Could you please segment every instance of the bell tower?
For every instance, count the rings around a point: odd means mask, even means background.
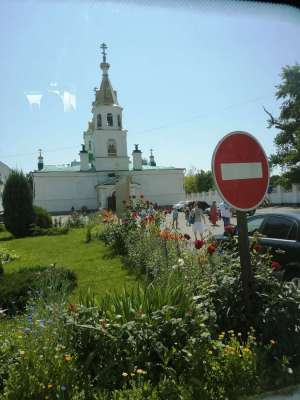
[[[122,113],[123,109],[119,104],[117,98],[117,93],[113,88],[109,79],[108,72],[110,65],[107,61],[107,45],[104,43],[100,46],[102,55],[102,62],[99,64],[102,71],[102,80],[99,88],[94,89],[95,95],[95,99],[92,104],[92,112],[93,116],[91,121],[89,121],[88,128],[84,135],[84,139],[85,147],[89,154],[89,160],[96,171],[127,171],[129,168],[129,159],[127,153],[127,131],[123,129],[122,120]]]

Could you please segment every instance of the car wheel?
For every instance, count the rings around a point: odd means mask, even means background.
[[[284,275],[284,280],[288,281],[291,284],[300,289],[300,267],[297,263],[297,265],[294,264],[292,265],[290,264],[286,266],[286,271]],[[289,266],[290,266],[294,267],[293,270],[292,268],[289,272]],[[298,266],[297,267],[296,269],[295,267]]]
[[[290,284],[293,284],[296,288],[300,289],[300,277],[295,277],[293,278],[292,278],[290,282],[292,283]]]

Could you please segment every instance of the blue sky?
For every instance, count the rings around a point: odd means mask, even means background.
[[[267,129],[267,118],[262,106],[277,115],[280,103],[275,100],[275,85],[280,83],[280,72],[282,67],[300,62],[300,10],[286,6],[226,3],[215,2],[213,6],[202,3],[198,7],[194,1],[175,2],[176,6],[170,6],[171,2],[162,1],[150,7],[148,2],[101,2],[91,1],[39,2],[2,1],[0,5],[0,47],[1,51],[0,72],[1,91],[0,96],[1,111],[0,126],[0,160],[11,166],[28,171],[36,168],[38,149],[42,147],[46,164],[67,163],[78,157],[83,133],[91,116],[91,104],[94,95],[93,88],[100,85],[101,78],[99,63],[101,59],[99,45],[107,42],[111,81],[123,108],[123,125],[128,131],[128,151],[130,155],[134,144],[139,143],[145,157],[152,147],[158,164],[209,169],[213,150],[222,136],[234,130],[245,130],[255,135],[269,154],[274,150],[273,141],[276,131]],[[76,97],[76,110],[64,112],[63,102],[52,90],[74,93]],[[26,94],[43,94],[40,108],[30,106]]]

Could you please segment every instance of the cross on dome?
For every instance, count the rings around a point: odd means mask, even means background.
[[[106,51],[108,47],[107,46],[105,43],[102,43],[100,46],[101,50],[102,48],[103,62],[106,63]]]
[[[101,70],[102,68],[103,74],[103,75],[107,75],[107,72],[110,66],[110,65],[106,60],[106,55],[107,55],[106,51],[108,47],[107,46],[105,43],[103,43],[100,45],[100,49],[103,51],[101,52],[103,57],[102,61],[100,65]]]

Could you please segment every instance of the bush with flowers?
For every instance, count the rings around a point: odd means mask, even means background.
[[[20,270],[15,272],[3,274],[0,279],[0,308],[6,309],[6,315],[15,315],[24,311],[28,302],[34,297],[38,297],[46,294],[45,292],[49,290],[51,292],[59,291],[63,282],[66,293],[70,293],[77,285],[77,279],[75,273],[72,271],[51,265],[49,266],[42,266],[27,268],[23,268]]]
[[[233,235],[233,227],[228,227],[229,242],[224,246],[218,245],[209,237],[204,240],[196,240],[191,248],[191,239],[176,231],[172,231],[165,228],[149,228],[151,224],[141,228],[138,224],[135,230],[129,230],[125,238],[125,243],[127,263],[135,272],[145,274],[148,279],[153,280],[158,285],[163,285],[173,272],[177,283],[182,282],[192,295],[196,295],[210,320],[215,317],[215,329],[220,332],[231,330],[235,332],[241,332],[243,340],[248,340],[248,332],[250,324],[255,329],[256,335],[260,344],[257,348],[257,366],[274,364],[274,376],[270,373],[270,379],[261,379],[267,387],[278,386],[297,380],[297,369],[300,364],[300,343],[298,339],[300,320],[299,312],[300,294],[294,286],[284,283],[275,276],[280,268],[268,253],[262,254],[259,238],[255,238],[251,246],[251,257],[255,281],[255,288],[253,300],[253,315],[251,321],[247,320],[240,276],[241,270],[236,239]],[[274,340],[276,347],[269,348],[268,344]],[[263,368],[259,366],[259,376],[263,375]]]
[[[70,331],[69,341],[77,354],[77,360],[86,367],[86,371],[91,377],[96,387],[115,393],[112,397],[99,397],[103,398],[128,398],[129,393],[135,398],[143,399],[142,393],[149,399],[192,399],[200,398],[205,400],[226,399],[236,399],[243,394],[256,392],[259,383],[256,371],[255,340],[244,342],[242,338],[232,334],[217,336],[214,315],[207,313],[205,303],[199,302],[198,296],[193,297],[186,285],[177,281],[177,272],[174,271],[165,285],[151,285],[147,288],[109,297],[101,301],[98,305],[88,302],[88,307],[82,305],[75,311],[66,316]],[[143,393],[144,382],[149,382],[151,389],[147,396]],[[134,397],[138,392],[140,397]],[[143,379],[139,382],[140,374]],[[123,388],[124,392],[119,391]]]

